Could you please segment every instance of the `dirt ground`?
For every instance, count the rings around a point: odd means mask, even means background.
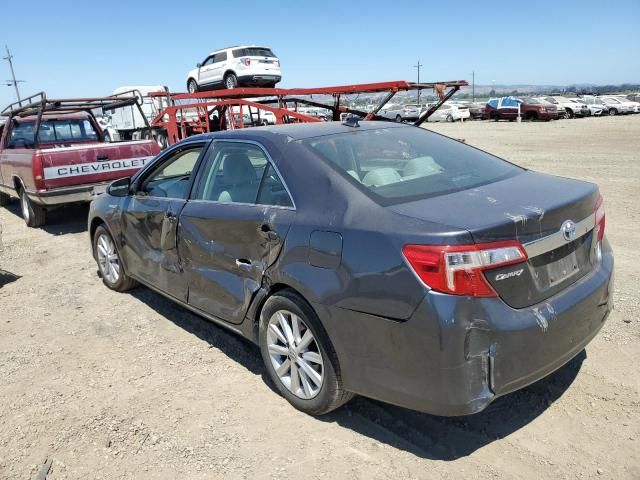
[[[638,239],[640,235],[640,115],[628,117],[596,118],[540,123],[469,122],[462,124],[428,124],[429,128],[466,141],[529,168],[598,182],[606,202],[608,235],[616,254],[616,309],[601,332],[582,354],[550,377],[495,402],[484,413],[462,418],[440,418],[360,398],[324,418],[312,418],[294,410],[268,386],[257,348],[141,287],[126,295],[107,290],[96,275],[85,226],[86,206],[56,211],[44,229],[27,229],[19,217],[17,202],[0,211],[4,249],[0,257],[0,268],[20,277],[0,288],[0,479],[33,479],[47,457],[53,460],[48,479],[176,478],[187,479],[222,478],[396,479],[489,478],[640,478],[640,318]]]

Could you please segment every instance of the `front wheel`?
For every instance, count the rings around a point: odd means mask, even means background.
[[[190,79],[187,84],[187,88],[188,92],[192,94],[198,92],[198,87],[197,83],[194,79]]]
[[[448,114],[446,118],[446,121],[450,123],[454,122],[454,119],[452,115],[450,114]]]
[[[25,190],[20,191],[21,213],[26,225],[33,228],[42,227],[46,222],[46,208],[36,204],[30,200]]]
[[[238,85],[238,81],[236,75],[233,73],[228,73],[224,81],[225,87],[228,89],[233,89],[237,87]]]
[[[323,415],[341,406],[352,398],[353,394],[344,390],[336,354],[329,338],[312,308],[298,296],[291,292],[285,290],[271,297],[266,301],[261,314],[259,330],[259,340],[262,357],[270,377],[281,394],[297,409],[311,415]]]
[[[402,121],[402,117],[401,115],[397,115],[395,118],[395,121],[399,123],[403,122]]]
[[[129,290],[137,285],[137,282],[128,276],[124,270],[113,238],[104,226],[100,225],[95,232],[93,242],[94,257],[97,261],[100,274],[104,284],[109,288],[119,292],[123,292]]]
[[[614,108],[610,108],[608,111],[608,113],[610,116],[614,116],[617,115],[618,111]]]

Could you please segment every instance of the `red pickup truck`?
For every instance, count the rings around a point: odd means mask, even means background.
[[[137,99],[109,98],[103,99],[47,100],[45,95],[41,93],[6,108],[1,114],[8,118],[0,128],[0,206],[8,204],[11,197],[19,197],[22,215],[27,225],[31,227],[38,227],[45,224],[47,210],[58,206],[91,201],[93,197],[104,192],[108,183],[119,178],[130,176],[152,159],[161,150],[154,140],[140,140],[105,144],[103,133],[93,113],[94,109],[121,108],[131,106]]]

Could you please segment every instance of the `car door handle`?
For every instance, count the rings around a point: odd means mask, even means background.
[[[236,259],[235,263],[238,268],[242,270],[247,271],[251,270],[252,266],[252,262],[250,260],[246,259]]]
[[[261,233],[266,236],[269,240],[274,241],[279,239],[279,236],[277,232],[271,229],[271,227],[267,224],[262,224],[260,228]]]

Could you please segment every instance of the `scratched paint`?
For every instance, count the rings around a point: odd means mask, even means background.
[[[536,318],[536,322],[543,332],[546,332],[549,326],[548,321],[541,311],[536,307],[537,308],[533,308],[533,312]]]

